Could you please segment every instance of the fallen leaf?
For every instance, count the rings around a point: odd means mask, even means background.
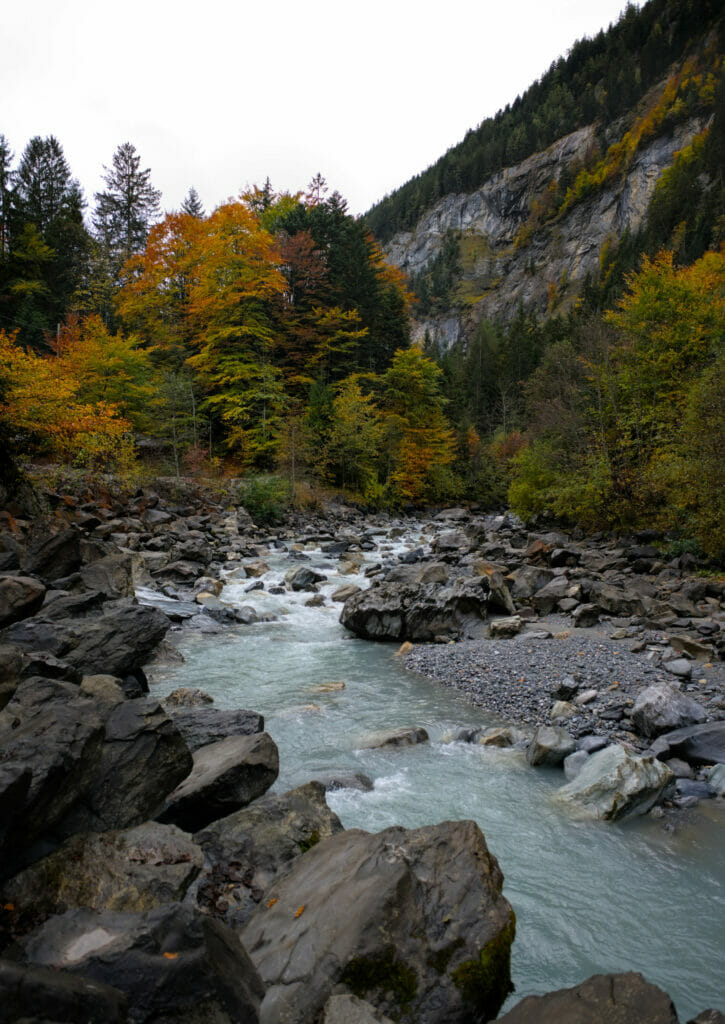
[[[295,918],[299,918],[302,914],[304,912],[305,906],[303,905],[298,908],[298,909],[295,914]]]
[[[14,911],[15,907],[13,903],[6,903],[3,909],[7,911]]]
[[[167,959],[170,960],[174,960],[178,958],[179,954],[170,952],[166,952],[162,955]]]
[[[269,909],[277,902],[277,898],[276,897],[269,900],[266,905],[267,909]]]

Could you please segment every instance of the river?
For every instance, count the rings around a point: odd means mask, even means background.
[[[505,875],[504,891],[518,917],[511,969],[516,989],[505,1008],[526,996],[576,984],[595,973],[636,970],[671,994],[683,1022],[707,1006],[721,1007],[725,999],[725,855],[722,805],[701,804],[691,822],[666,832],[661,820],[645,817],[621,824],[574,822],[550,798],[563,779],[561,771],[529,768],[521,752],[448,741],[457,726],[496,723],[457,691],[404,669],[392,646],[354,639],[338,622],[340,604],[306,608],[309,593],[268,594],[267,587],[282,580],[285,572],[299,563],[280,553],[266,557],[271,570],[262,579],[266,589],[245,593],[252,580],[228,581],[221,599],[276,616],[276,621],[227,628],[215,637],[188,632],[168,635],[184,656],[185,664],[156,666],[149,673],[152,694],[159,697],[180,686],[197,686],[211,695],[219,708],[245,707],[265,714],[266,728],[280,749],[280,774],[274,789],[280,793],[329,770],[365,772],[375,783],[371,793],[348,789],[328,793],[328,803],[346,826],[375,831],[396,823],[411,828],[451,819],[472,818],[479,824]],[[431,742],[402,749],[363,749],[371,734],[400,726],[425,726]],[[327,595],[343,583],[365,584],[364,576],[337,576],[338,562],[312,548],[305,553],[329,576],[321,591]],[[418,535],[394,541],[396,550],[421,539]],[[369,552],[367,562],[378,559],[380,552]],[[344,688],[326,688],[329,683],[344,683]]]

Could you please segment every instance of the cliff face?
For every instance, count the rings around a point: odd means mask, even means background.
[[[528,220],[532,203],[542,195],[553,178],[559,179],[565,168],[582,159],[595,140],[595,126],[587,126],[557,141],[550,148],[496,174],[474,193],[444,196],[419,222],[413,231],[398,233],[386,247],[387,259],[409,273],[420,272],[440,250],[447,232],[459,232],[462,273],[451,309],[446,314],[413,323],[413,339],[421,341],[426,334],[446,349],[483,319],[505,320],[514,316],[520,304],[539,313],[564,309],[577,297],[587,273],[597,273],[602,244],[618,239],[626,229],[634,232],[641,224],[660,173],[672,163],[675,153],[689,144],[706,122],[695,117],[678,125],[673,131],[657,136],[639,150],[625,175],[570,209],[566,214],[536,230],[527,244],[515,244],[516,235]]]

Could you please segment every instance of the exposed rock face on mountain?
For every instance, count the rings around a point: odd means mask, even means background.
[[[516,236],[528,219],[533,202],[543,195],[547,186],[584,157],[595,141],[595,126],[587,126],[562,138],[547,149],[497,173],[474,193],[445,195],[419,222],[413,231],[397,233],[386,247],[387,258],[408,273],[420,272],[439,252],[448,231],[460,232],[463,273],[455,308],[444,315],[414,323],[414,339],[422,341],[426,333],[445,350],[481,320],[514,317],[520,304],[541,314],[551,302],[550,285],[556,285],[558,300],[564,305],[576,296],[587,274],[597,272],[603,243],[617,239],[626,231],[640,228],[656,183],[663,170],[672,164],[675,153],[688,145],[704,124],[695,117],[656,137],[638,151],[626,173],[532,234],[528,244],[516,244]]]

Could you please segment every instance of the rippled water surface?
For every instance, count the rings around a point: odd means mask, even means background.
[[[416,827],[449,819],[472,818],[480,825],[505,874],[505,893],[518,915],[512,967],[516,989],[507,1006],[526,995],[576,984],[596,972],[636,970],[671,993],[683,1022],[707,1006],[725,1007],[725,852],[722,805],[701,805],[696,823],[667,833],[660,822],[646,818],[621,825],[576,823],[552,802],[551,795],[563,781],[561,772],[529,769],[521,752],[446,742],[454,727],[494,722],[454,690],[403,669],[393,646],[353,639],[338,623],[340,605],[304,608],[308,594],[243,593],[249,581],[227,584],[222,599],[277,615],[277,621],[229,629],[213,637],[188,636],[178,644],[186,664],[154,669],[151,691],[160,697],[176,686],[198,686],[213,696],[216,707],[246,707],[265,714],[266,728],[280,747],[280,775],[274,789],[281,792],[329,770],[362,771],[375,780],[372,793],[344,790],[328,794],[328,802],[346,826],[376,831],[392,824]],[[371,733],[401,726],[425,726],[432,742],[395,751],[362,749]],[[337,577],[337,563],[314,551],[311,562],[330,576],[324,592],[361,577]],[[264,586],[279,582],[294,562],[276,555]],[[344,688],[325,692],[321,684],[344,681]]]

